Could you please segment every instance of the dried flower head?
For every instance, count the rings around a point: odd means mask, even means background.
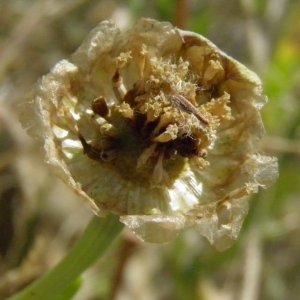
[[[62,180],[86,201],[98,215],[104,215],[108,210],[120,216],[120,220],[144,241],[160,243],[170,241],[183,227],[194,226],[220,250],[228,248],[237,235],[249,207],[244,196],[258,191],[258,187],[268,187],[277,177],[277,160],[257,153],[258,143],[264,133],[264,129],[259,111],[266,101],[259,78],[245,67],[219,50],[216,46],[200,35],[174,28],[171,24],[143,18],[128,32],[122,34],[113,22],[105,21],[93,30],[73,56],[71,62],[64,60],[58,63],[51,72],[40,80],[30,94],[20,119],[30,135],[43,141],[46,154],[46,160]]]

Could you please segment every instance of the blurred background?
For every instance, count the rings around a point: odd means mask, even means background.
[[[81,233],[92,216],[92,211],[51,174],[43,160],[43,151],[39,145],[28,137],[18,122],[19,108],[31,86],[56,63],[63,58],[69,58],[89,32],[102,20],[113,19],[123,31],[129,28],[141,17],[148,17],[171,22],[178,27],[199,33],[207,37],[220,48],[259,74],[264,83],[264,90],[270,102],[261,110],[267,133],[261,144],[261,152],[279,157],[280,178],[273,187],[249,198],[251,208],[238,239],[232,248],[222,253],[218,252],[194,230],[186,230],[172,243],[165,245],[152,245],[139,242],[129,231],[125,231],[110,249],[109,253],[83,275],[80,288],[75,300],[119,299],[160,300],[251,300],[262,299],[266,300],[299,299],[300,291],[300,76],[300,1],[294,0],[128,0],[120,1],[94,0],[0,0],[0,243],[0,299],[5,299],[45,272],[61,259]]]

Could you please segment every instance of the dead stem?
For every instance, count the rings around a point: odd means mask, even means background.
[[[237,299],[246,300],[255,300],[259,299],[260,283],[261,274],[262,270],[262,250],[261,239],[258,228],[253,228],[249,234],[245,249],[245,253],[244,272],[240,295]]]
[[[296,140],[290,140],[285,138],[274,136],[265,136],[261,143],[261,148],[265,151],[275,152],[282,153],[286,153],[300,155],[300,141]]]
[[[177,0],[176,3],[176,7],[175,18],[176,16],[175,22],[175,26],[176,26],[181,29],[186,29],[189,17],[189,0]]]
[[[109,298],[110,300],[114,300],[118,298],[118,293],[120,289],[122,282],[124,270],[127,262],[136,248],[137,244],[129,239],[124,239],[123,243],[120,248],[120,252],[118,256],[119,257],[119,261],[118,261],[114,278],[112,279],[112,283],[111,294]]]

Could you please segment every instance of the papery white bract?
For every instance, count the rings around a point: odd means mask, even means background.
[[[277,159],[260,155],[257,151],[258,144],[264,133],[264,129],[259,110],[266,102],[266,98],[262,93],[261,82],[255,74],[239,63],[225,54],[201,35],[177,29],[168,23],[143,18],[128,32],[122,33],[112,21],[101,22],[89,35],[73,56],[70,62],[63,60],[54,67],[51,72],[40,80],[29,95],[21,116],[21,121],[30,135],[43,141],[46,154],[46,159],[60,178],[85,200],[98,215],[104,215],[108,210],[120,216],[120,220],[144,241],[162,243],[172,240],[184,227],[193,226],[220,250],[227,249],[236,238],[248,209],[246,196],[272,184],[277,178]]]

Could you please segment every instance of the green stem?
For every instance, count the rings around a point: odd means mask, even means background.
[[[123,224],[119,222],[119,217],[111,214],[104,218],[94,217],[89,224],[82,235],[71,250],[63,260],[51,270],[22,291],[7,300],[41,300],[51,299],[63,291],[89,267],[99,259],[123,228]]]

